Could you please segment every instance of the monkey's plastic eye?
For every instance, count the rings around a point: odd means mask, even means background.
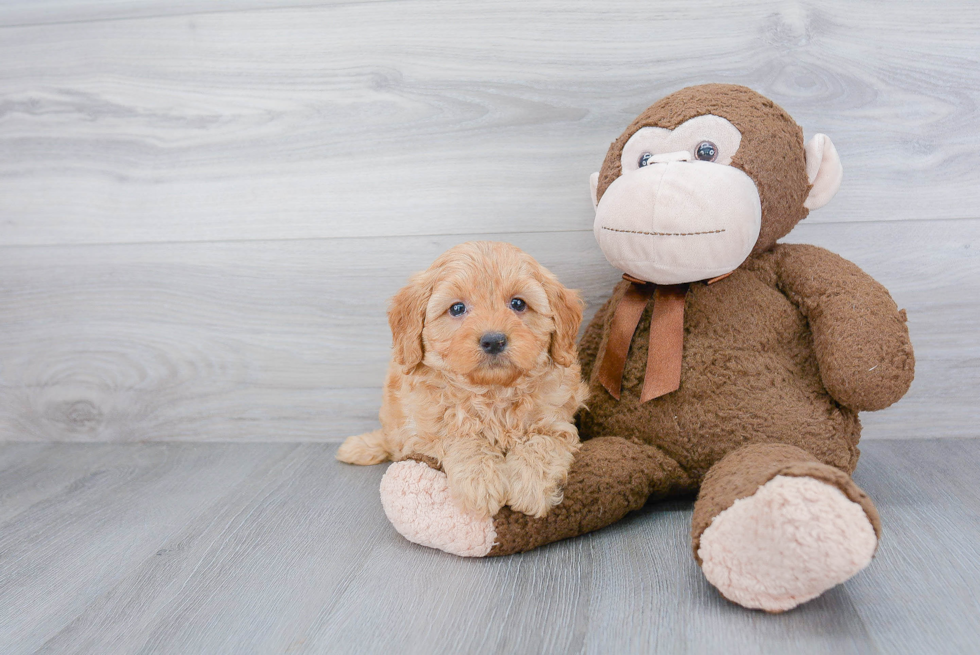
[[[638,166],[643,167],[647,166],[650,162],[650,160],[653,156],[653,154],[649,152],[644,152],[641,156],[638,161]]]
[[[698,160],[711,162],[717,159],[718,152],[715,144],[709,141],[701,141],[695,150],[695,155]]]
[[[449,314],[452,316],[459,316],[465,312],[466,308],[465,304],[461,302],[457,302],[452,305],[449,309]]]
[[[510,302],[510,308],[516,312],[523,312],[526,308],[526,303],[523,299],[519,298],[513,298]]]

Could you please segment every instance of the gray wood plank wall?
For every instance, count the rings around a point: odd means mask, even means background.
[[[502,239],[523,247],[586,295],[592,312],[618,276],[593,245],[587,181],[611,141],[639,110],[668,92],[690,84],[714,81],[748,84],[786,107],[809,135],[822,131],[834,138],[845,167],[845,183],[837,199],[805,221],[787,240],[820,244],[845,255],[883,282],[907,311],[918,360],[917,378],[908,397],[890,410],[864,416],[866,438],[976,436],[980,346],[980,4],[972,0],[941,2],[570,2],[344,2],[230,0],[214,6],[190,1],[14,0],[0,4],[0,440],[333,440],[374,426],[388,350],[384,300],[443,249],[469,239]]]

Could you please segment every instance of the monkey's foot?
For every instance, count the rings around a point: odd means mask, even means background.
[[[446,475],[422,462],[412,461],[403,461],[391,464],[382,479],[380,487],[381,500],[387,517],[398,532],[411,542],[464,557],[481,557],[487,555],[493,546],[496,536],[492,519],[476,517],[462,512],[451,498]]]
[[[775,612],[785,611],[816,597],[828,589],[849,579],[869,563],[877,547],[875,532],[864,510],[835,487],[812,478],[776,476],[751,496],[739,500],[716,517],[702,535],[698,552],[706,578],[728,599],[745,607]]]

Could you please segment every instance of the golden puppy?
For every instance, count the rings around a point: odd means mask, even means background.
[[[491,517],[504,505],[538,518],[562,500],[562,486],[580,441],[572,418],[587,396],[587,386],[581,381],[575,341],[582,316],[582,302],[577,293],[562,286],[554,275],[517,247],[501,242],[468,242],[455,247],[440,256],[427,270],[417,274],[392,299],[388,315],[393,337],[393,359],[388,370],[380,413],[381,430],[347,438],[336,455],[343,462],[365,465],[403,459],[415,453],[440,460],[452,495],[465,511]]]

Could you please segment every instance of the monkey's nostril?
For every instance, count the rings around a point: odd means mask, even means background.
[[[503,333],[495,332],[493,333],[486,333],[481,336],[480,341],[480,345],[484,352],[488,354],[495,355],[500,353],[506,348],[507,342],[506,336]]]

